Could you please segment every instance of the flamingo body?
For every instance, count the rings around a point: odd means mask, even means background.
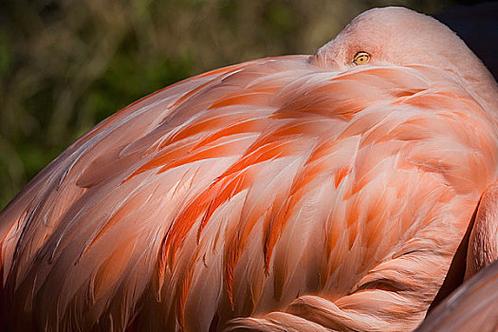
[[[293,56],[261,59],[219,69],[177,83],[128,106],[87,133],[44,169],[0,215],[1,317],[12,330],[86,331],[92,330],[209,331],[239,329],[274,331],[379,330],[412,330],[421,322],[444,280],[458,246],[467,229],[483,192],[497,179],[498,147],[496,115],[482,96],[466,86],[459,75],[431,64],[377,63],[345,69],[337,64],[336,47],[333,43],[313,56]]]

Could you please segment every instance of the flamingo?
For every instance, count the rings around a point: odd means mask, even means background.
[[[483,64],[450,29],[432,18],[404,8],[388,7],[366,11],[354,19],[339,35],[312,55],[269,57],[221,68],[181,81],[139,100],[100,123],[41,171],[0,215],[0,321],[8,331],[221,331],[244,330],[271,331],[405,331],[415,329],[423,320],[431,304],[497,259],[498,86]]]

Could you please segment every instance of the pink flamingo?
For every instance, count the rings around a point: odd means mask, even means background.
[[[432,18],[401,8],[372,9],[355,18],[337,37],[311,56],[290,56],[261,59],[219,69],[185,80],[155,93],[116,113],[78,140],[46,168],[10,203],[0,216],[0,317],[5,327],[15,331],[45,330],[52,331],[207,331],[230,330],[287,331],[392,331],[411,330],[421,323],[438,292],[456,287],[465,272],[468,278],[497,258],[497,202],[495,193],[498,165],[498,86],[481,62],[451,30]],[[463,242],[470,249],[466,250],[467,271],[456,263]],[[471,235],[467,243],[464,236],[468,228]]]

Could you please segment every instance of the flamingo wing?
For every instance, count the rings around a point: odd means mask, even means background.
[[[363,67],[339,74],[312,64],[306,55],[258,60],[210,72],[173,85],[120,111],[73,144],[30,183],[0,216],[1,313],[15,329],[49,327],[54,330],[117,329],[202,331],[243,328],[260,330],[391,329],[412,329],[422,320],[443,279],[482,192],[495,176],[497,157],[496,122],[456,79],[436,68],[421,66]]]

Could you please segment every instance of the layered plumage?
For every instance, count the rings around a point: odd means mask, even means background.
[[[438,291],[484,190],[497,179],[498,136],[495,110],[455,73],[428,63],[399,64],[383,63],[339,69],[329,62],[331,53],[325,47],[317,55],[267,58],[215,70],[170,86],[125,108],[82,137],[38,175],[0,216],[1,316],[6,325],[17,330],[83,331],[90,330],[212,331],[241,328],[272,331],[377,330],[405,330],[417,327]]]

